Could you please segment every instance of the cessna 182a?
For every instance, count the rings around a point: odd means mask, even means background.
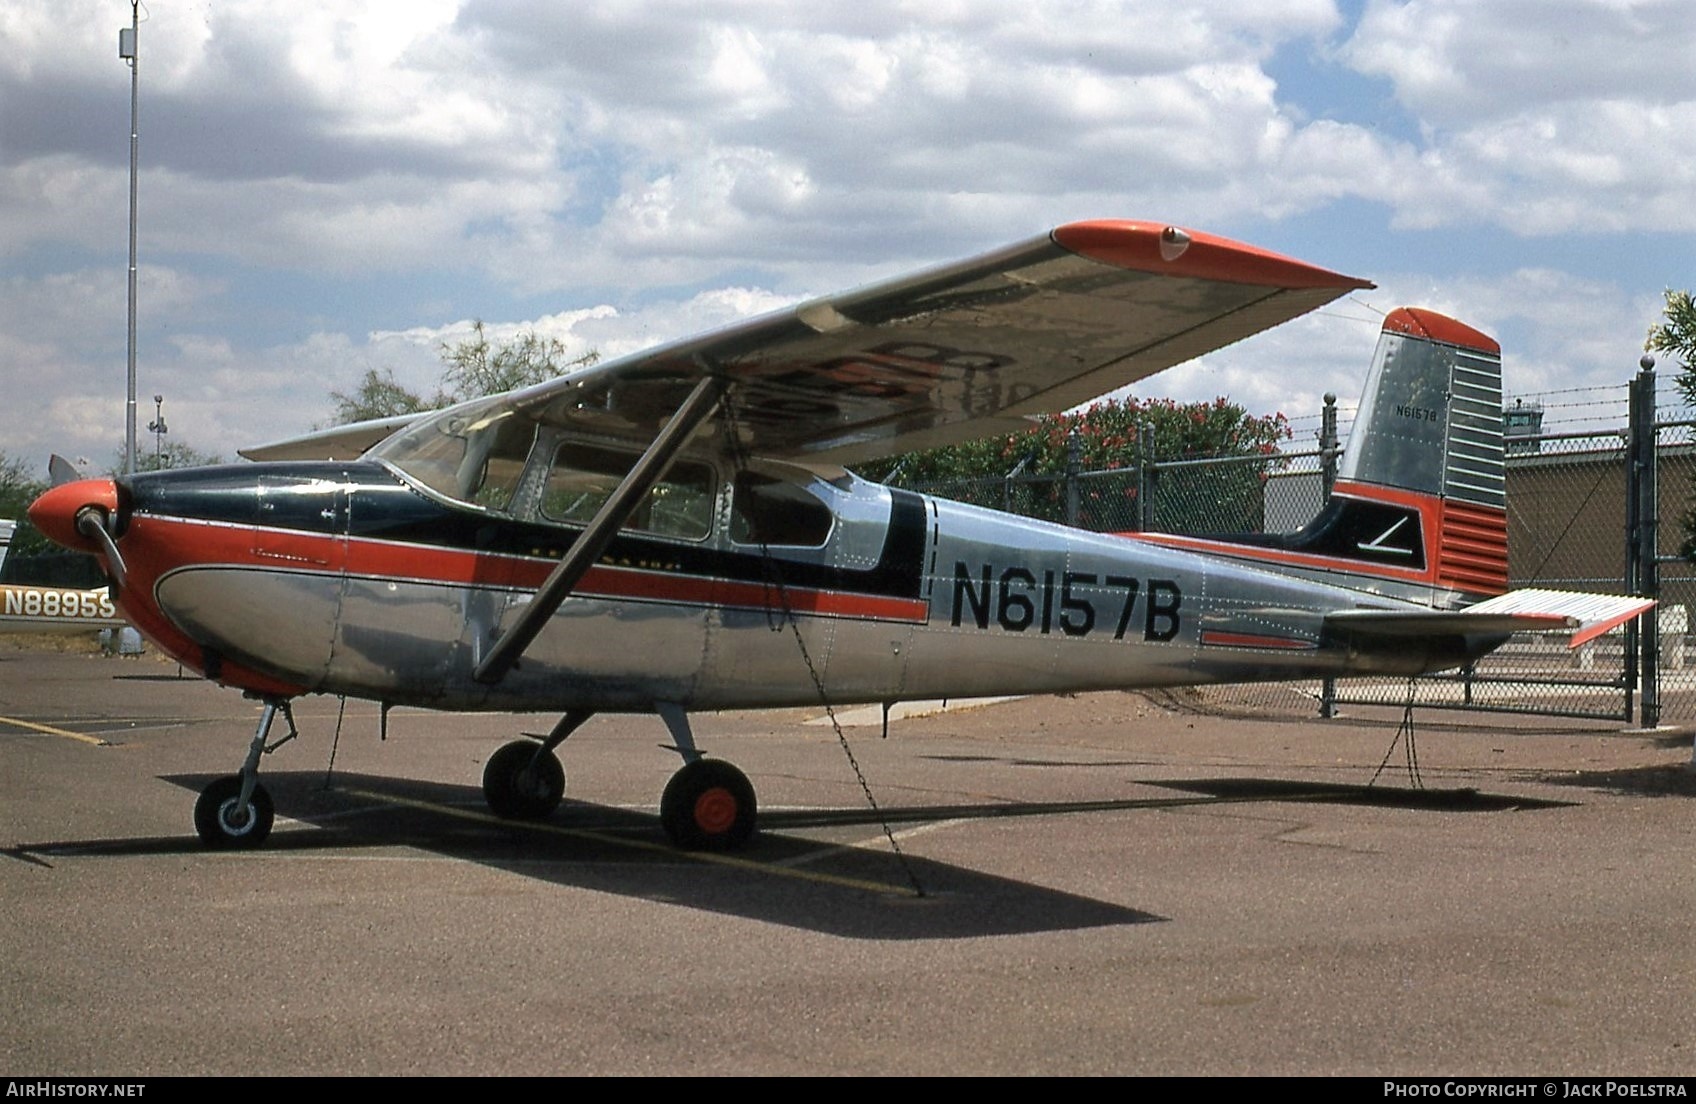
[[[1594,635],[1650,603],[1529,591],[1508,594],[1498,346],[1483,334],[1437,313],[1400,309],[1387,318],[1333,501],[1296,535],[1215,540],[1083,532],[870,483],[848,470],[857,460],[1009,431],[1027,415],[1064,409],[1312,310],[1368,283],[1218,237],[1145,222],[1079,222],[990,254],[826,298],[420,418],[367,449],[387,426],[335,430],[247,452],[261,462],[64,483],[39,498],[30,516],[53,540],[100,556],[124,615],[165,653],[265,703],[241,770],[210,784],[196,803],[196,829],[210,846],[257,846],[270,831],[274,810],[257,774],[274,719],[298,694],[321,693],[452,710],[557,711],[563,715],[546,740],[508,744],[490,756],[482,781],[489,806],[504,817],[545,818],[561,802],[565,774],[553,750],[597,711],[657,713],[684,761],[660,800],[663,828],[683,848],[734,848],[755,831],[756,794],[742,771],[697,749],[690,711],[1053,692],[1441,669],[1486,653],[1516,630],[1567,627]]]

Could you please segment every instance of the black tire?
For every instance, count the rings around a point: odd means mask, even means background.
[[[519,820],[539,820],[551,815],[561,803],[565,788],[565,772],[557,757],[550,751],[543,752],[537,761],[538,744],[526,741],[516,741],[500,747],[489,759],[483,775],[484,795],[491,811],[501,818]]]
[[[260,847],[269,836],[274,820],[273,802],[263,785],[257,783],[246,806],[237,808],[243,781],[238,774],[219,778],[205,788],[196,803],[194,817],[196,831],[205,845],[215,849],[248,849]]]
[[[675,845],[684,850],[728,851],[743,846],[755,832],[757,816],[755,792],[747,777],[733,765],[722,761],[701,759],[683,766],[668,782],[661,799],[661,818],[664,829]]]

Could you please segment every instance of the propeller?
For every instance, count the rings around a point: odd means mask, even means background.
[[[83,475],[73,463],[64,457],[55,453],[50,456],[48,467],[52,486],[58,486],[82,479]]]

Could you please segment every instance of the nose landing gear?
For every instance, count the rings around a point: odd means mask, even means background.
[[[273,825],[274,807],[271,798],[257,777],[260,758],[298,735],[289,702],[284,698],[266,701],[240,773],[216,779],[203,790],[195,805],[194,820],[197,833],[207,847],[217,849],[244,849],[260,847],[267,839]],[[289,729],[287,736],[272,745],[266,744],[273,722],[280,711]]]
[[[504,745],[493,754],[486,765],[482,781],[485,799],[492,813],[504,819],[523,820],[540,820],[550,815],[560,804],[565,788],[565,774],[559,759],[550,750],[533,742],[520,740]]]
[[[566,782],[564,770],[553,750],[594,714],[590,710],[571,710],[564,715],[540,744],[523,740],[504,745],[491,756],[485,768],[483,782],[485,800],[494,814],[505,819],[522,820],[541,820],[552,814],[562,800]]]
[[[260,846],[270,834],[274,818],[274,806],[268,793],[262,785],[255,783],[247,799],[242,798],[243,780],[239,774],[219,778],[205,788],[195,805],[194,822],[198,835],[208,847],[219,849],[251,848]]]

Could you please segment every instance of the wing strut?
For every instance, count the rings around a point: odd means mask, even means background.
[[[720,376],[707,375],[698,382],[676,412],[578,537],[529,603],[483,659],[472,675],[477,681],[489,684],[499,683],[581,579],[602,554],[695,431],[716,410],[726,384]]]

